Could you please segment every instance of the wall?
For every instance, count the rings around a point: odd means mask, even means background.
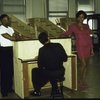
[[[26,0],[26,18],[28,19],[29,18],[33,18],[37,17],[44,18],[46,17],[46,9],[45,8],[46,4],[46,0]]]
[[[76,10],[76,0],[69,0],[69,4],[68,13],[69,17],[74,18],[75,18]]]
[[[47,17],[47,13],[46,9],[47,11],[46,4],[46,0],[26,0],[26,15],[15,15],[23,21],[26,22],[28,18],[36,18],[34,17],[46,18]],[[74,16],[75,18],[76,8],[77,10],[76,0],[69,0],[69,9],[68,7],[69,13],[69,17],[73,18]],[[94,0],[95,4],[95,11],[96,13],[100,13],[100,9],[99,4],[100,4],[100,0]]]
[[[100,0],[94,0],[95,4],[95,11],[96,13],[100,13]]]

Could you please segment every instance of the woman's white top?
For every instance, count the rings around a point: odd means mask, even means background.
[[[2,25],[0,27],[0,46],[4,47],[8,47],[13,45],[11,40],[8,39],[3,37],[3,36],[1,35],[6,33],[10,35],[11,37],[14,33],[14,32],[13,28],[9,27],[10,26],[6,27]]]

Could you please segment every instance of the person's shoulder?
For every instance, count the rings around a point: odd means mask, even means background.
[[[8,26],[9,29],[14,30],[11,26]]]
[[[2,25],[0,25],[0,32],[3,31],[5,31],[5,27]]]
[[[59,45],[61,43],[50,43],[53,45]]]
[[[63,46],[59,43],[52,43],[52,45],[57,46],[61,46],[59,47]]]
[[[0,28],[4,28],[4,26],[2,25],[0,25]]]
[[[14,29],[10,26],[8,26],[8,29],[13,33],[14,33]]]
[[[43,48],[44,47],[40,47],[39,50],[39,52],[41,52]]]
[[[61,44],[57,42],[51,42],[47,44],[42,47],[41,48],[41,49],[47,47],[51,47],[49,48],[53,47],[57,47],[61,46]]]

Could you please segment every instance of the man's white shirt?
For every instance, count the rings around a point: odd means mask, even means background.
[[[0,27],[0,46],[4,47],[8,47],[13,45],[12,41],[8,39],[3,37],[2,34],[8,33],[11,37],[14,33],[14,32],[13,28],[9,27],[10,26],[6,27],[2,25]]]

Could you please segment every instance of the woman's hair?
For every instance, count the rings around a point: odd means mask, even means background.
[[[48,34],[45,32],[41,32],[38,37],[39,41],[43,44],[45,44],[48,40]]]
[[[78,11],[76,14],[76,18],[78,18],[82,13],[84,15],[84,19],[88,18],[87,17],[87,14],[82,10]]]

